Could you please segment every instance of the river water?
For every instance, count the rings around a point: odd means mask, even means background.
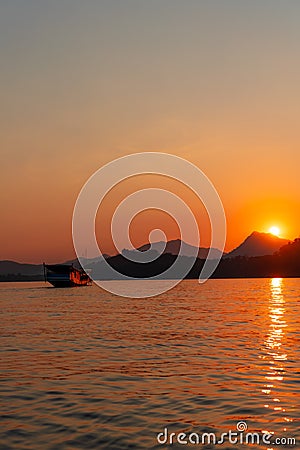
[[[196,280],[186,280],[165,294],[149,299],[133,299],[114,296],[96,286],[65,289],[56,289],[42,283],[0,283],[1,342],[1,396],[0,449],[39,450],[178,448],[216,448],[202,437],[202,433],[214,433],[218,440],[222,433],[235,432],[242,426],[261,437],[251,448],[275,449],[274,439],[295,438],[300,445],[299,425],[300,395],[299,331],[300,279],[250,279],[244,280],[210,280],[200,286]],[[227,439],[217,447],[224,449],[246,449],[245,441],[231,442]],[[141,290],[147,281],[136,281],[136,289]],[[261,441],[263,433],[273,436],[266,443]],[[239,440],[246,436],[238,433]],[[156,284],[164,281],[149,281]]]

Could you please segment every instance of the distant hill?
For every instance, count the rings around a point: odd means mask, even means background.
[[[31,280],[38,281],[43,280],[43,265],[37,264],[26,264],[8,260],[3,260],[5,261],[0,261],[0,281],[33,281]]]
[[[162,254],[178,255],[180,250],[181,245],[181,255],[184,256],[190,257],[196,254],[198,258],[203,259],[207,258],[208,253],[210,248],[201,247],[199,248],[186,243],[177,238],[176,240],[172,240],[167,242],[161,241],[156,242],[152,244],[152,249],[159,253],[163,250]],[[212,252],[211,259],[217,259],[224,254],[218,249],[212,247]],[[150,248],[150,244],[148,243],[136,249],[142,252],[147,250]],[[163,251],[164,246],[165,248]]]
[[[263,277],[267,278],[280,277],[300,277],[300,238],[293,241],[282,247],[272,255],[258,256],[253,257],[245,256],[238,256],[234,258],[223,258],[212,277],[215,278],[258,278]]]
[[[259,278],[263,277],[267,278],[280,277],[300,277],[300,239],[296,239],[293,243],[289,243],[281,248],[272,255],[256,256],[238,256],[230,258],[222,258],[215,272],[213,273],[212,278]],[[107,259],[107,263],[116,271],[113,275],[103,261],[95,264],[92,268],[92,274],[95,279],[121,279],[127,276],[139,278],[145,278],[157,276],[161,279],[171,278],[180,279],[185,270],[189,265],[190,258],[186,256],[178,257],[179,263],[176,269],[166,273],[177,260],[177,256],[169,253],[163,253],[154,261],[140,263],[128,260],[124,255],[117,255]],[[205,260],[198,258],[191,269],[186,273],[185,278],[193,279],[198,278],[203,267]]]
[[[280,250],[275,254],[278,256],[282,259],[287,263],[293,263],[297,262],[300,269],[300,238],[296,238],[293,242],[290,242],[286,245],[280,248]]]
[[[282,247],[290,242],[289,240],[280,238],[269,233],[262,233],[255,231],[249,236],[244,240],[244,242],[225,256],[226,258],[230,257],[231,258],[239,256],[246,256],[250,257],[271,255],[278,251]]]
[[[101,255],[103,256],[92,258],[86,258],[84,257],[80,258],[81,260],[84,264],[87,267],[92,264],[99,262],[110,257],[110,255],[106,254]],[[74,259],[65,261],[61,264],[69,265],[73,265],[76,268],[80,269],[81,268],[81,264],[79,262],[77,258]]]
[[[269,277],[300,277],[300,238],[293,242],[278,238],[270,234],[254,232],[238,247],[221,260],[212,278],[246,278]],[[181,278],[182,273],[185,278],[198,278],[204,264],[208,249],[201,249],[182,242],[183,256],[177,257],[180,244],[179,240],[165,242],[158,242],[153,245],[152,257],[148,262],[143,260],[142,255],[149,248],[150,244],[145,245],[136,250],[123,252],[123,254],[105,258],[108,264],[118,272],[112,276],[116,279],[121,279],[125,276],[131,276],[139,278],[146,278],[158,275],[161,279],[170,278]],[[0,281],[34,281],[43,280],[43,264],[23,264],[12,261],[0,261]],[[111,275],[103,258],[87,260],[94,279],[110,279]],[[189,267],[194,249],[199,255],[190,271],[185,273],[185,268]],[[141,257],[141,260],[132,261],[126,257],[126,252],[130,253],[133,252]],[[177,268],[164,274],[176,261]],[[167,246],[160,256],[162,246]],[[67,261],[75,265],[76,261]]]

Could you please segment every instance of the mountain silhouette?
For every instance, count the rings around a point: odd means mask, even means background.
[[[282,247],[290,242],[290,241],[286,239],[280,238],[269,233],[263,233],[255,231],[250,235],[236,248],[230,252],[225,256],[226,258],[230,257],[231,258],[239,256],[246,256],[250,257],[272,255],[276,252]]]
[[[186,278],[198,278],[205,262],[208,250],[194,247],[179,240],[153,243],[151,251],[146,252],[150,248],[150,244],[146,244],[135,250],[125,250],[120,254],[110,257],[106,254],[104,258],[93,258],[86,261],[94,279],[122,279],[127,276],[132,276],[138,278],[147,278],[158,275],[160,279],[173,278],[181,278],[182,274]],[[222,258],[212,278],[239,278],[282,277],[300,277],[300,238],[293,242],[265,233],[253,232],[241,245]],[[43,266],[34,264],[22,264],[12,261],[0,261],[0,281],[43,281]],[[190,267],[191,255],[196,253],[198,257],[187,274],[185,268]],[[108,268],[107,264],[116,270],[116,278]],[[177,268],[173,270],[169,270],[178,259]],[[182,247],[181,256],[177,256],[181,245]],[[147,253],[151,257],[147,260]],[[73,263],[78,264],[76,258]],[[130,256],[136,257],[132,260]]]
[[[172,240],[166,242],[160,241],[152,243],[152,249],[158,253],[176,255],[178,255],[181,248],[181,256],[191,257],[195,255],[199,258],[204,259],[208,257],[209,248],[201,247],[196,247],[178,239]],[[209,259],[216,259],[224,254],[217,248],[212,248],[212,253]],[[150,247],[150,243],[148,243],[136,249],[141,252],[147,251]]]
[[[83,264],[87,267],[92,264],[99,262],[100,262],[104,259],[107,259],[111,256],[107,254],[101,254],[103,255],[94,258],[90,258],[82,257],[80,259]],[[66,265],[72,265],[76,268],[79,269],[83,268],[82,267],[77,257],[74,259],[68,260],[61,263],[61,264]]]

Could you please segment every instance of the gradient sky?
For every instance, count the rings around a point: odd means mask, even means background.
[[[279,225],[283,236],[292,239],[299,236],[300,212],[299,184],[300,86],[300,2],[296,0],[207,1],[195,0],[109,0],[105,1],[81,0],[0,0],[1,114],[1,213],[0,258],[31,262],[58,262],[73,256],[71,229],[72,212],[76,198],[83,184],[94,171],[114,158],[140,151],[164,151],[187,158],[205,172],[215,185],[224,203],[228,224],[227,251],[237,245],[253,230],[265,231],[272,225]],[[134,236],[137,244],[145,243],[149,226],[167,225],[169,239],[178,237],[176,228],[158,213],[139,218]],[[106,202],[99,213],[101,248],[108,253],[113,250],[107,229],[112,202]],[[147,181],[131,183],[119,192],[128,193]],[[201,222],[201,207],[190,197],[190,202]],[[117,188],[111,197],[116,201],[119,193]]]

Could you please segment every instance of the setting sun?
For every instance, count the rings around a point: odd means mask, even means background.
[[[270,233],[276,236],[279,236],[280,234],[280,229],[276,226],[272,226],[271,228],[270,226],[269,233]]]

